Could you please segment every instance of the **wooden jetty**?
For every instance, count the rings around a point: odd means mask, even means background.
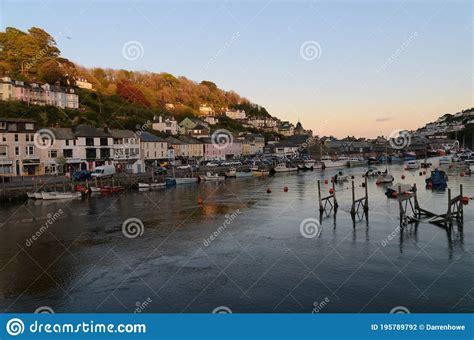
[[[398,189],[398,195],[400,219],[400,225],[403,227],[409,223],[426,222],[441,226],[450,229],[453,225],[454,219],[457,222],[462,224],[464,215],[463,214],[463,192],[462,183],[460,186],[460,193],[453,198],[450,187],[448,190],[448,207],[446,213],[438,214],[423,208],[421,208],[417,198],[417,189],[416,184],[414,184],[412,193],[402,193],[400,185]]]
[[[367,181],[367,177],[365,177],[364,188],[364,196],[360,198],[356,199],[355,194],[355,189],[354,180],[352,180],[352,200],[351,211],[351,215],[353,218],[359,213],[360,209],[361,208],[362,208],[364,213],[367,213],[369,209],[368,202],[368,194]]]
[[[320,180],[318,180],[318,189],[319,207],[320,213],[323,213],[328,207],[331,211],[333,208],[336,213],[338,206],[336,195],[335,184],[333,180],[332,183],[332,193],[325,197],[322,197],[321,192],[321,187]]]

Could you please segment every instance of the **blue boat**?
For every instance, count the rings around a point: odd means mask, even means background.
[[[435,170],[431,172],[431,176],[425,180],[428,187],[430,187],[434,189],[439,189],[444,190],[447,186],[448,177],[446,173],[446,172],[436,169]]]

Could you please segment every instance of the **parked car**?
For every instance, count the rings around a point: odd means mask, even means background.
[[[167,174],[167,169],[164,167],[159,167],[155,169],[154,172],[155,175],[163,175]]]
[[[182,170],[191,169],[191,166],[189,165],[182,165],[180,166],[179,166],[176,168]]]
[[[218,167],[219,165],[219,163],[215,162],[209,162],[205,165],[208,167]]]
[[[95,178],[101,178],[112,177],[116,172],[115,166],[111,165],[106,165],[102,166],[98,166],[91,174],[92,177]]]
[[[77,170],[73,172],[72,176],[75,181],[82,181],[91,179],[91,172],[87,170]]]

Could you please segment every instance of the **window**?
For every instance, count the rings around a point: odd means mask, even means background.
[[[73,150],[71,149],[64,149],[63,152],[63,156],[66,158],[72,158],[73,156]]]
[[[100,145],[103,146],[107,146],[108,144],[108,139],[106,138],[100,138]]]
[[[26,134],[25,137],[26,142],[30,142],[30,135],[28,134]],[[31,141],[33,141],[32,139]]]
[[[15,142],[18,142],[19,140],[19,135],[17,134],[15,134],[14,137]]]
[[[49,158],[57,158],[58,153],[57,150],[49,150],[48,153]]]
[[[34,155],[34,146],[26,146],[25,149],[25,153],[27,156],[31,156]]]
[[[86,158],[89,159],[96,159],[96,149],[86,149]]]
[[[68,146],[69,146],[69,140],[65,140],[65,145]]]
[[[7,126],[6,122],[0,122],[0,129],[6,129],[7,127]]]
[[[94,139],[92,138],[86,138],[86,146],[94,146]]]
[[[20,156],[20,147],[19,146],[15,146],[15,154],[16,156]]]
[[[7,140],[7,135],[6,134],[2,134],[2,142],[6,142]]]
[[[0,146],[0,157],[6,157],[8,153],[8,147],[6,146]]]
[[[34,130],[34,124],[32,123],[25,123],[25,130]]]
[[[17,124],[15,123],[11,123],[9,124],[8,125],[8,130],[13,131],[17,131]]]

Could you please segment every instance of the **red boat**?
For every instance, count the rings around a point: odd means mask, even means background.
[[[112,193],[119,192],[125,190],[125,188],[121,186],[105,186],[101,188],[100,187],[100,192],[103,193]]]

